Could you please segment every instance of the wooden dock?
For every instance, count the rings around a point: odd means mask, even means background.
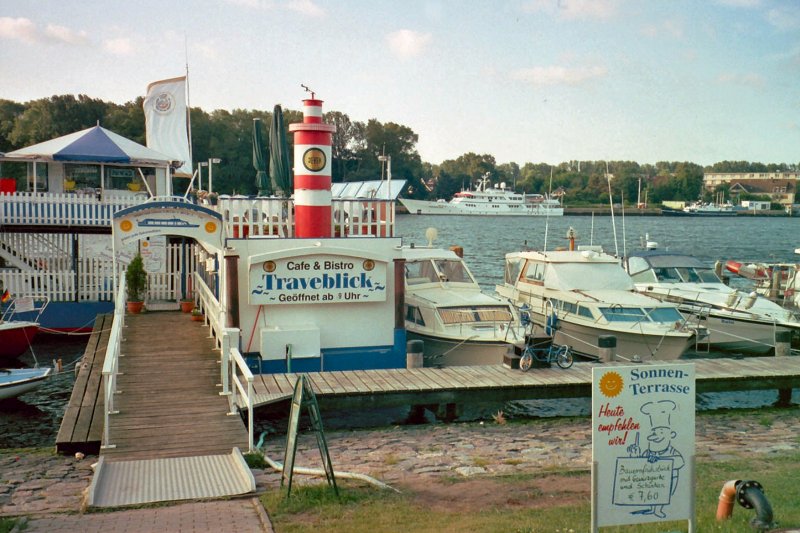
[[[480,402],[497,402],[527,399],[547,399],[573,397],[591,397],[591,369],[599,364],[605,368],[626,363],[587,363],[575,363],[571,368],[534,368],[526,372],[500,365],[463,367],[319,372],[307,374],[321,406],[332,408],[362,408],[430,404]],[[744,390],[792,389],[800,387],[800,357],[748,357],[682,360],[675,363],[693,362],[695,366],[696,386],[699,393]],[[254,389],[256,407],[290,399],[297,374],[263,374],[255,376]]]
[[[111,442],[117,447],[102,450],[102,454],[112,460],[227,453],[235,446],[247,450],[247,433],[240,417],[227,414],[227,399],[219,394],[220,356],[202,323],[190,321],[188,315],[176,312],[152,312],[141,315],[128,315],[120,363],[119,393],[115,401],[119,414],[112,415]],[[368,409],[382,407],[576,397],[589,397],[591,393],[591,372],[596,363],[577,363],[569,369],[535,368],[526,373],[499,365],[493,366],[319,372],[307,374],[321,405],[326,408]],[[99,453],[103,427],[102,365],[111,324],[111,316],[101,315],[98,319],[57,438],[57,451],[64,453]],[[788,390],[800,387],[800,356],[694,359],[697,389],[699,393],[743,390]],[[254,376],[255,407],[285,402],[291,397],[298,374],[263,374]],[[624,363],[603,363],[607,367]]]
[[[118,381],[119,392],[115,399],[115,408],[120,412],[111,415],[110,440],[114,447],[100,449],[103,419],[102,367],[111,321],[111,316],[97,321],[90,345],[96,345],[96,349],[87,348],[86,357],[92,351],[95,355],[87,372],[81,371],[57,439],[57,451],[67,453],[78,451],[101,454],[110,459],[160,458],[210,454],[229,454],[234,446],[247,450],[248,435],[240,417],[228,415],[228,402],[217,385],[220,379],[219,351],[215,351],[213,339],[208,337],[208,329],[200,322],[191,322],[189,315],[177,312],[153,312],[127,316]],[[92,421],[85,430],[87,419]]]

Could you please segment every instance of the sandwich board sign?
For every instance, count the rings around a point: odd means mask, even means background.
[[[618,366],[599,366],[592,369],[592,513],[593,532],[603,526],[682,520],[689,520],[691,532],[694,520],[695,377],[694,364],[674,364]]]

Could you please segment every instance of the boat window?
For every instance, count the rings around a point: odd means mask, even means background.
[[[504,282],[511,284],[515,284],[519,277],[522,265],[525,263],[521,258],[515,257],[513,258],[508,258],[505,265]]]
[[[457,307],[439,308],[439,314],[444,324],[486,322],[498,322],[507,323],[513,320],[513,316],[508,306],[477,306]]]
[[[444,281],[453,282],[474,283],[474,281],[465,267],[462,261],[458,260],[435,260],[436,267],[444,276]]]
[[[581,305],[582,306],[578,306],[578,309],[577,314],[580,316],[588,318],[594,319],[594,316],[591,310],[591,309]]]
[[[641,257],[634,257],[629,258],[627,264],[628,268],[628,272],[631,276],[635,276],[634,275],[650,269],[649,265],[645,259]]]
[[[600,311],[604,318],[610,322],[636,322],[647,319],[647,316],[642,308],[628,308],[620,306],[614,306],[612,307],[601,307]]]
[[[673,323],[683,321],[683,317],[677,309],[673,307],[659,307],[657,308],[650,308],[646,309],[647,314],[653,322],[666,323]]]
[[[635,274],[631,275],[631,277],[635,283],[654,282],[657,280],[656,276],[653,270],[649,270],[642,271]]]
[[[421,284],[433,282],[438,282],[438,276],[434,267],[430,260],[421,261],[406,262],[405,269],[406,283],[409,285]]]
[[[418,307],[406,305],[406,311],[405,320],[409,322],[419,325],[424,326],[425,324],[424,320]]]
[[[672,267],[662,267],[655,269],[655,273],[658,281],[668,283],[676,283],[681,281],[681,280],[676,268]]]
[[[701,281],[700,278],[695,271],[695,269],[689,268],[676,268],[677,271],[681,279],[685,282],[693,283],[697,283]]]
[[[577,304],[571,302],[561,301],[561,305],[560,306],[561,310],[562,310],[568,313],[577,313],[577,308],[578,308]]]
[[[529,262],[525,271],[525,280],[532,281],[541,282],[543,278],[544,272],[544,264],[542,263]]]
[[[721,281],[714,271],[709,268],[696,268],[695,271],[701,282],[706,283],[721,283]]]

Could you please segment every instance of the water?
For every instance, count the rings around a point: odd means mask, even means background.
[[[505,254],[526,248],[544,248],[546,226],[548,250],[567,245],[566,232],[571,227],[576,230],[579,244],[602,245],[606,251],[620,253],[641,248],[641,239],[647,234],[663,248],[693,255],[710,264],[717,260],[800,261],[793,249],[800,247],[800,219],[784,217],[685,218],[632,216],[615,218],[617,232],[616,247],[610,216],[569,216],[550,218],[426,216],[398,215],[396,225],[398,234],[406,244],[426,245],[425,231],[431,226],[439,230],[435,245],[442,247],[457,245],[464,247],[465,260],[485,290],[493,291],[496,284],[502,283]],[[40,388],[19,398],[0,402],[0,448],[53,445],[74,381],[74,372],[68,371],[55,376]],[[488,419],[500,409],[509,417],[549,416],[589,416],[590,398],[577,399],[531,400],[467,406],[460,414],[460,420]],[[379,426],[404,422],[407,409],[387,409],[356,412],[323,412],[326,428]],[[81,357],[87,341],[87,336],[40,336],[34,344],[33,349],[41,364],[51,364],[52,359],[61,357],[66,365]],[[699,409],[755,407],[770,405],[777,399],[777,391],[745,391],[732,393],[700,394],[697,403]],[[285,431],[285,412],[259,416],[259,429],[273,433]],[[30,351],[19,359],[20,366],[33,366],[34,360]],[[800,403],[800,390],[795,389],[793,399],[794,404]],[[427,412],[425,420],[435,424],[435,418]]]
[[[75,378],[73,363],[82,357],[88,340],[88,335],[50,335],[38,334],[30,349],[16,360],[5,365],[9,367],[33,367],[38,359],[39,366],[52,366],[53,359],[61,359],[66,368],[62,373],[53,375],[38,388],[24,395],[12,399],[0,400],[0,449],[39,446],[53,446],[64,411],[70,397]]]

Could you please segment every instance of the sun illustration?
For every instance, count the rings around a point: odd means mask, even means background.
[[[622,391],[624,383],[623,382],[623,378],[616,371],[610,371],[602,376],[599,383],[600,391],[607,397],[615,397]]]
[[[211,233],[215,232],[217,228],[217,227],[216,223],[212,221],[208,221],[207,223],[206,221],[205,228],[206,232]]]
[[[120,224],[120,229],[123,231],[127,232],[131,230],[133,226],[132,222],[129,220],[123,220]]]

